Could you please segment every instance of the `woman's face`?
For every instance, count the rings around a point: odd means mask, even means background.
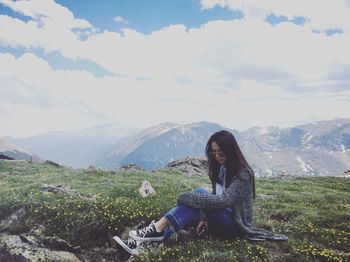
[[[216,142],[212,142],[212,148],[211,152],[213,156],[219,164],[224,164],[226,161],[226,157]]]

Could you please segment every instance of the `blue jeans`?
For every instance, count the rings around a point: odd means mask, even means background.
[[[241,235],[241,231],[233,220],[232,216],[232,212],[228,209],[217,209],[213,210],[203,210],[208,220],[208,228],[210,233],[215,236],[220,237],[227,238],[231,238],[236,237]],[[200,210],[196,209],[183,205],[178,205],[172,209],[163,216],[168,219],[172,223],[173,228],[176,232],[181,229],[186,229],[192,226],[196,227],[200,220]],[[167,227],[165,230],[165,240],[171,235],[172,231],[172,227]],[[199,188],[193,191],[200,194],[209,194],[209,192],[201,188]]]

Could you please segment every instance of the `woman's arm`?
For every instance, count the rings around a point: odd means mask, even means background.
[[[185,205],[193,208],[200,209],[221,209],[229,207],[232,207],[234,202],[238,203],[242,201],[244,197],[252,197],[252,180],[250,175],[245,172],[240,172],[239,177],[233,178],[230,186],[226,189],[225,189],[221,195],[206,195],[200,194],[193,192],[180,193],[177,198],[177,203]]]

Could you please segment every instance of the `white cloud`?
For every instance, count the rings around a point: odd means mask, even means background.
[[[57,51],[61,52],[63,56],[76,59],[76,51],[79,47],[79,39],[84,36],[88,36],[97,30],[91,26],[89,22],[83,19],[79,19],[75,18],[72,12],[66,8],[56,3],[52,0],[21,0],[17,1],[7,0],[0,0],[0,4],[7,6],[15,11],[32,18],[26,22],[4,15],[0,15],[0,45],[13,48],[22,47],[30,49],[35,48],[41,48],[46,52],[50,52]]]
[[[118,24],[128,24],[128,20],[127,22],[123,17],[119,16],[117,16],[113,18],[113,21]]]
[[[203,120],[217,122],[232,128],[244,129],[254,125],[269,125],[274,124],[285,125],[296,124],[303,120],[310,120],[348,116],[349,101],[343,99],[350,96],[350,90],[335,94],[324,92],[311,97],[306,95],[289,92],[271,84],[265,84],[252,80],[238,80],[236,89],[221,88],[217,89],[204,87],[200,84],[172,83],[155,80],[142,81],[131,78],[106,77],[96,77],[88,72],[55,70],[50,67],[48,63],[33,54],[27,53],[17,59],[10,54],[0,54],[0,80],[3,84],[0,89],[8,95],[0,96],[0,120],[2,124],[0,130],[1,136],[10,133],[18,136],[31,135],[50,130],[73,129],[106,122],[115,121],[126,125],[144,127],[168,121],[183,123]],[[25,94],[26,98],[18,94]],[[8,79],[13,81],[4,81]]]
[[[44,0],[46,1],[38,0],[19,0],[15,1],[11,0],[0,0],[0,4],[7,6],[13,10],[26,16],[33,18],[33,20],[46,25],[49,21],[57,24],[61,27],[65,27],[70,29],[77,28],[83,29],[86,28],[92,28],[89,22],[83,19],[79,19],[75,18],[72,12],[68,9],[58,4],[53,0]]]
[[[294,88],[299,89],[310,86],[327,77],[333,67],[350,64],[350,58],[344,52],[350,44],[350,35],[346,34],[329,36],[312,32],[309,28],[296,25],[292,23],[282,23],[274,27],[264,21],[254,20],[214,21],[195,29],[188,29],[182,25],[173,25],[147,35],[138,32],[130,29],[124,29],[122,33],[110,32],[91,32],[84,41],[79,38],[79,34],[66,27],[58,26],[62,23],[53,16],[42,27],[34,20],[25,22],[6,16],[0,16],[0,45],[16,47],[35,48],[41,47],[47,52],[59,51],[65,57],[76,59],[87,59],[116,74],[131,77],[142,77],[167,81],[186,81],[214,85],[235,86],[237,80],[244,78],[255,78],[261,81],[278,82],[282,88]]]
[[[143,34],[130,30],[125,30],[123,35],[116,33],[107,32],[95,35],[86,40],[79,49],[81,57],[88,57],[103,67],[118,74],[135,77],[142,76],[154,79],[170,80],[181,79],[186,79],[192,82],[201,83],[208,85],[224,85],[234,87],[236,80],[242,78],[253,78],[268,82],[278,81],[285,88],[299,88],[307,83],[312,83],[327,76],[328,72],[337,64],[350,64],[350,57],[343,54],[350,39],[348,34],[329,36],[316,34],[309,30],[291,23],[285,23],[274,27],[263,21],[236,21],[219,21],[211,22],[198,29],[188,29],[180,25],[168,27],[148,35]],[[98,52],[92,52],[96,47],[100,47]]]
[[[268,13],[263,5],[251,13],[252,19],[225,21],[211,21],[199,28],[189,29],[182,25],[173,25],[146,35],[131,29],[124,29],[121,33],[111,32],[96,32],[87,21],[76,19],[69,10],[51,1],[41,7],[34,1],[0,1],[8,6],[33,18],[26,22],[0,14],[0,45],[26,48],[29,52],[17,58],[10,54],[0,53],[0,123],[0,136],[8,132],[24,134],[26,129],[29,134],[64,127],[68,129],[111,121],[144,127],[166,121],[185,123],[202,120],[218,122],[229,127],[243,129],[255,125],[289,125],[304,121],[338,117],[350,117],[349,102],[345,97],[350,97],[350,79],[347,75],[350,64],[350,57],[347,52],[350,41],[349,33],[330,35],[313,33],[309,26],[299,26],[289,22],[273,26],[257,18]],[[120,77],[112,76],[97,77],[86,71],[54,70],[46,60],[30,52],[38,48],[48,52],[56,51],[66,58],[90,60]],[[50,120],[47,112],[57,115],[58,122]],[[88,28],[88,34],[81,32],[71,28]],[[205,2],[208,8],[218,2]],[[80,34],[86,34],[83,41]],[[294,10],[290,15],[298,13]]]
[[[309,26],[313,29],[323,31],[329,29],[341,29],[348,32],[350,31],[350,5],[348,0],[335,0],[331,1],[325,0],[310,0],[306,1],[300,0],[286,0],[282,1],[268,0],[201,0],[203,10],[204,9],[210,9],[217,5],[235,10],[239,10],[244,13],[246,19],[265,19],[265,17],[272,13],[278,16],[282,15],[292,19],[295,17],[305,17]]]

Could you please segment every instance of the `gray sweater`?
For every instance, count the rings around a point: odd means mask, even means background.
[[[197,209],[205,210],[208,209],[218,209],[231,208],[233,212],[233,219],[246,235],[246,237],[252,240],[263,240],[267,239],[276,240],[285,240],[289,239],[285,235],[277,234],[273,234],[273,233],[263,229],[258,229],[253,227],[253,179],[248,170],[241,170],[238,175],[234,176],[229,187],[225,189],[221,195],[206,195],[193,192],[180,193],[177,198],[178,204],[182,204]]]

